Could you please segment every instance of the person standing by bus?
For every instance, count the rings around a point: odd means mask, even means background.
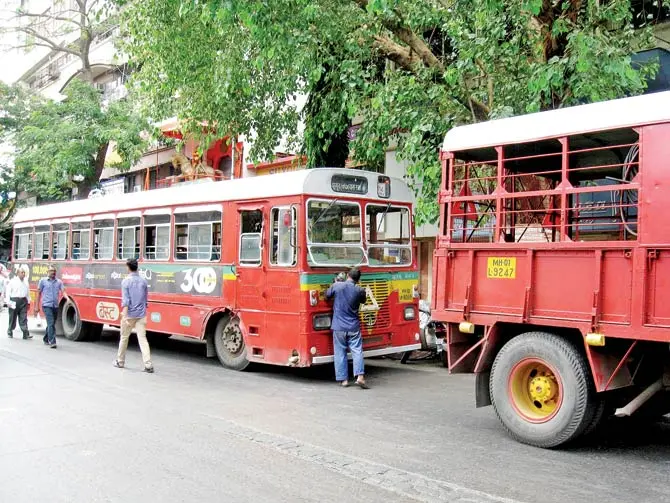
[[[138,269],[138,261],[131,257],[126,263],[129,274],[122,282],[122,310],[121,333],[117,357],[113,365],[118,368],[123,368],[125,364],[125,356],[131,331],[135,329],[142,356],[145,372],[153,373],[154,369],[151,361],[150,348],[146,336],[146,314],[148,303],[148,286],[146,280],[139,276]]]
[[[47,324],[46,332],[43,341],[45,345],[49,345],[53,349],[57,349],[56,336],[56,324],[58,313],[58,308],[61,296],[68,299],[63,282],[56,277],[56,267],[52,265],[48,269],[47,278],[43,278],[39,281],[38,286],[37,300],[34,310],[34,314],[37,315],[41,306],[46,318]]]
[[[336,379],[344,388],[349,385],[347,350],[351,351],[356,379],[355,384],[364,389],[368,389],[365,379],[361,329],[358,314],[360,305],[366,302],[366,290],[356,284],[360,279],[360,269],[352,268],[348,273],[346,281],[337,280],[326,291],[326,299],[334,298],[331,328],[333,332],[334,360]]]
[[[28,329],[27,317],[30,301],[29,285],[26,279],[26,271],[21,267],[12,279],[8,283],[5,294],[6,302],[9,308],[8,337],[13,339],[13,334],[18,319],[19,325],[23,333],[23,339],[32,339]]]

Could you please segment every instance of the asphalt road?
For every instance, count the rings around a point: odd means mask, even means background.
[[[40,332],[30,341],[6,338],[6,314],[0,315],[0,502],[252,502],[345,501],[386,502],[407,501],[482,502],[670,502],[670,425],[659,423],[640,429],[615,424],[590,441],[563,451],[540,450],[515,443],[506,436],[491,408],[474,409],[472,375],[450,375],[436,363],[401,365],[386,359],[367,362],[370,390],[342,389],[332,383],[330,369],[302,370],[266,367],[243,373],[224,370],[215,360],[205,358],[203,345],[182,340],[169,340],[163,348],[152,348],[156,374],[141,373],[141,359],[134,340],[123,371],[112,367],[119,335],[109,331],[99,343],[74,343],[61,339],[57,351],[42,345]]]

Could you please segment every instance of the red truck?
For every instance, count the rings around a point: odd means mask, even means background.
[[[439,195],[440,227],[433,263],[432,318],[446,325],[445,349],[451,373],[476,373],[476,406],[492,405],[502,424],[516,440],[540,447],[557,447],[592,431],[609,415],[657,417],[670,411],[667,389],[670,382],[670,301],[663,292],[670,293],[670,92],[665,92],[526,115],[454,128],[446,135],[441,156],[443,177]]]

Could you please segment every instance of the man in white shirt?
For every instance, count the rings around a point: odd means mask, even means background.
[[[27,316],[30,300],[29,285],[25,278],[26,274],[24,269],[19,269],[16,275],[10,281],[6,288],[6,292],[5,296],[9,310],[8,338],[13,338],[13,333],[18,319],[19,325],[23,333],[23,339],[32,339],[32,335],[30,335],[28,329]]]

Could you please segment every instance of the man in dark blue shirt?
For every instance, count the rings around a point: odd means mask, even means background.
[[[366,291],[357,284],[360,278],[360,272],[357,268],[353,268],[349,271],[347,281],[336,281],[326,292],[326,299],[334,298],[333,307],[333,316],[331,326],[333,331],[334,361],[336,376],[336,380],[345,387],[349,385],[348,374],[347,349],[351,350],[354,366],[354,374],[356,378],[356,384],[363,389],[367,389],[364,373],[364,364],[360,323],[358,315],[359,306],[366,302]]]

